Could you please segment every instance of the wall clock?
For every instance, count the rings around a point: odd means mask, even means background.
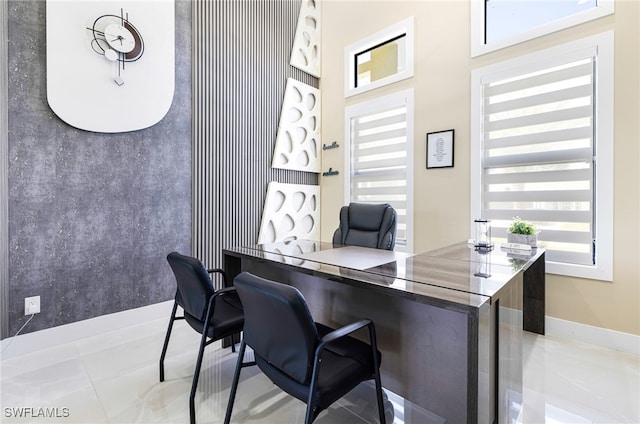
[[[98,54],[105,57],[109,62],[115,63],[116,74],[114,78],[114,82],[121,87],[124,83],[124,74],[126,62],[134,62],[141,58],[144,52],[144,42],[141,34],[131,22],[128,15],[121,8],[120,16],[108,14],[99,16],[88,29],[92,34],[91,45],[94,51]]]
[[[113,133],[135,131],[155,125],[167,114],[173,100],[175,72],[175,0],[90,0],[85,1],[47,0],[47,99],[52,110],[65,122],[77,128],[96,132]]]

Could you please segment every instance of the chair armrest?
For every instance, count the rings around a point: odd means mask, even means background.
[[[347,325],[333,331],[327,334],[321,338],[321,341],[316,350],[316,355],[318,355],[327,345],[336,340],[344,337],[366,326],[370,326],[374,323],[369,319],[363,319],[356,322]]]
[[[223,282],[223,286],[226,287],[228,286],[227,282],[227,278],[226,274],[223,269],[217,268],[210,268],[212,269],[207,269],[207,273],[211,274],[216,273],[220,274],[222,277]]]
[[[212,269],[207,269],[207,272],[210,274],[214,273],[218,273],[222,275],[226,283],[226,273],[220,268],[210,268]]]
[[[215,301],[217,297],[226,295],[227,294],[236,292],[236,288],[232,286],[233,287],[226,287],[215,291],[211,297],[209,299],[207,314],[211,319],[214,315],[215,307]]]
[[[344,337],[345,337],[354,332],[365,327],[368,327],[371,347],[373,358],[373,364],[374,370],[377,370],[379,366],[377,354],[377,344],[375,332],[375,327],[373,321],[369,319],[363,319],[356,322],[346,325],[327,334],[322,338],[315,351],[313,368],[310,387],[311,387],[309,398],[309,402],[311,402],[311,393],[315,392],[317,384],[321,356],[324,348],[332,342]]]
[[[233,286],[229,287],[227,287],[220,289],[215,292],[213,296],[224,295],[225,293],[236,292],[236,288]]]
[[[220,296],[223,296],[227,294],[236,292],[236,288],[232,286],[233,287],[226,287],[215,291],[214,293],[209,300],[210,305],[214,305],[215,299]]]

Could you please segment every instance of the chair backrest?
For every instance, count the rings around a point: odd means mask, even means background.
[[[351,245],[389,250],[393,250],[395,245],[397,220],[397,214],[394,208],[388,204],[350,203],[349,206],[343,206],[340,211],[340,224],[333,237],[333,243],[341,245]]]
[[[291,286],[275,282],[244,272],[234,278],[234,284],[243,305],[245,317],[243,339],[254,351],[254,353],[293,379],[302,384],[308,384],[311,378],[315,349],[319,342],[318,332],[305,300],[299,290]]]
[[[213,295],[214,291],[212,282],[206,269],[201,261],[195,258],[183,255],[176,252],[172,252],[166,257],[172,269],[177,283],[176,302],[183,308],[185,312],[201,321],[205,320],[209,299]]]

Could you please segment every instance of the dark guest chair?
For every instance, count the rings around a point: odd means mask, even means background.
[[[393,250],[395,245],[397,218],[397,214],[393,207],[388,204],[354,203],[350,203],[349,206],[343,206],[340,211],[340,223],[338,228],[333,235],[333,245],[348,245],[375,248],[389,250]]]
[[[304,298],[297,288],[268,280],[243,272],[233,281],[245,309],[245,326],[224,423],[229,424],[237,389],[241,368],[256,364],[267,377],[284,391],[307,404],[305,423],[310,424],[320,413],[363,381],[374,379],[375,383],[380,422],[385,423],[383,399],[379,370],[381,355],[377,348],[374,323],[368,319],[358,321],[336,330],[314,322]],[[364,327],[368,328],[370,345],[347,335]],[[246,345],[254,350],[255,362],[247,363],[243,362]]]
[[[220,269],[213,269],[207,270],[198,259],[173,252],[166,256],[176,278],[177,288],[174,304],[159,363],[160,371],[160,382],[164,381],[164,361],[174,320],[183,319],[195,330],[202,335],[189,399],[190,423],[195,424],[195,411],[194,400],[205,346],[215,341],[241,332],[244,324],[244,317],[241,303],[235,289],[231,287],[215,290],[209,274],[214,273],[220,274],[226,287],[226,278],[224,272]],[[176,313],[178,304],[184,311],[183,317],[176,317]],[[235,345],[231,348],[235,353]]]

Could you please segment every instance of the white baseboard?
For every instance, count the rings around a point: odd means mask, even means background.
[[[124,311],[105,315],[93,318],[12,337],[8,337],[0,342],[1,360],[75,341],[102,333],[120,329],[130,326],[134,323],[140,324],[162,318],[168,321],[173,305],[173,300]],[[11,342],[11,346],[4,350]]]
[[[545,323],[546,334],[574,340],[599,346],[623,352],[640,355],[640,336],[608,329],[587,325],[546,316]]]

